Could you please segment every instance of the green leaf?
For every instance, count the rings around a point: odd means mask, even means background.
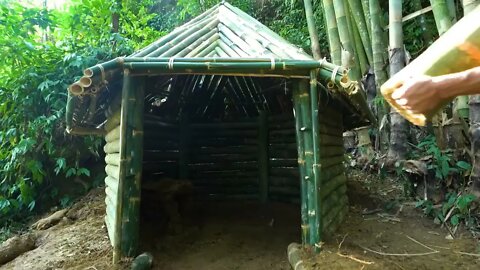
[[[86,168],[79,168],[77,171],[77,176],[85,175],[86,176],[90,177],[90,171]]]
[[[459,223],[459,216],[460,215],[456,214],[452,216],[450,220],[451,224],[454,226],[458,225]]]
[[[66,165],[66,159],[64,158],[58,158],[56,161],[56,166],[54,170],[56,174],[57,176],[61,170],[65,169]]]
[[[471,170],[472,166],[468,162],[462,161],[458,161],[456,164],[456,166],[462,169],[467,171]]]
[[[73,168],[70,168],[67,170],[66,175],[67,178],[72,176],[77,174],[75,173],[77,172],[75,168],[71,167]]]

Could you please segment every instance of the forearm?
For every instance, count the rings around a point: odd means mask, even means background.
[[[457,96],[464,95],[469,95],[480,94],[480,66],[465,71],[446,75],[434,77],[432,79],[438,90],[441,97],[445,99],[451,99]]]

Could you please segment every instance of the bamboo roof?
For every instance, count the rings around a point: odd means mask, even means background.
[[[169,57],[184,58],[207,57],[236,58],[267,58],[301,60],[313,60],[313,58],[307,54],[301,49],[293,45],[246,13],[226,2],[223,2],[216,5],[202,14],[183,25],[177,28],[167,35],[157,41],[133,54],[132,57]]]
[[[207,119],[220,119],[226,110],[237,110],[232,113],[238,117],[254,117],[261,110],[276,114],[281,113],[291,113],[291,108],[282,105],[288,78],[297,78],[312,79],[310,71],[315,71],[325,105],[332,105],[345,115],[344,120],[346,128],[363,126],[375,121],[366,103],[361,84],[350,80],[345,69],[330,63],[324,59],[319,61],[315,60],[301,49],[293,45],[244,12],[226,2],[222,2],[144,48],[126,57],[121,57],[84,69],[84,76],[70,86],[66,114],[68,131],[84,129],[81,133],[91,133],[102,134],[101,126],[112,105],[120,95],[124,72],[148,77],[146,102],[163,100],[161,115],[175,119],[181,111],[202,112],[201,116]],[[272,81],[266,78],[253,77],[281,77]],[[263,93],[263,89],[270,89],[268,94]]]

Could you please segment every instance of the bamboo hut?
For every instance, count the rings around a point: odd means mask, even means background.
[[[121,57],[87,68],[81,78],[69,87],[66,120],[68,132],[72,134],[105,136],[106,227],[114,250],[114,262],[123,256],[134,256],[138,245],[140,192],[143,176],[155,174],[192,180],[197,195],[217,199],[244,199],[295,201],[300,202],[302,244],[318,248],[325,234],[333,231],[342,220],[347,210],[346,181],[343,164],[344,154],[342,131],[370,124],[374,121],[358,83],[349,79],[346,70],[325,60],[317,61],[239,9],[224,1],[148,46],[127,57]]]

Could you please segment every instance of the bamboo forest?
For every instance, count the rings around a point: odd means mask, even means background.
[[[109,269],[307,270],[326,269],[480,269],[480,0],[63,0],[0,0],[0,270]]]

